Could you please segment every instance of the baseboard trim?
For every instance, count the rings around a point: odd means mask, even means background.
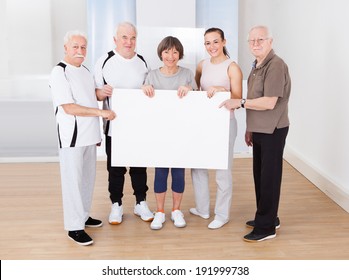
[[[284,153],[284,159],[296,169],[311,182],[324,193],[330,198],[347,212],[349,213],[349,193],[344,190],[346,189],[336,182],[335,182],[311,164],[301,155],[286,145]]]

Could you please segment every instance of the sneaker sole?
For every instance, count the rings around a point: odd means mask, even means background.
[[[153,218],[144,219],[141,217],[142,216],[137,213],[135,213],[133,214],[141,218],[141,220],[146,221],[144,222],[149,222],[153,221],[154,218],[152,217]]]
[[[113,221],[109,221],[109,224],[114,225],[118,225],[122,223],[122,222]]]
[[[186,223],[185,225],[175,225],[174,223],[174,226],[178,228],[182,228],[186,227]]]
[[[244,238],[242,239],[247,242],[255,243],[267,240],[272,239],[276,237],[276,234],[272,234],[274,235],[270,235],[258,240],[252,240]]]
[[[78,242],[69,236],[67,237],[76,243],[82,246],[87,246],[93,244],[93,240],[92,240],[88,242],[83,243],[79,242]]]
[[[177,225],[174,223],[174,226],[178,228],[182,228],[186,227],[187,224],[183,224]],[[171,220],[174,222],[172,219]]]
[[[211,230],[214,230],[222,228],[224,225],[228,223],[229,222],[225,222],[225,223],[219,226],[209,226],[208,224],[208,228]]]
[[[158,230],[162,229],[163,225],[159,226],[161,227],[154,226],[150,226],[151,229],[154,230]]]
[[[85,227],[93,228],[102,227],[103,223],[96,225],[85,225]]]

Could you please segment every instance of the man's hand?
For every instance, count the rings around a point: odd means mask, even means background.
[[[104,119],[108,120],[112,120],[116,118],[116,115],[114,111],[110,110],[101,110],[101,117]]]

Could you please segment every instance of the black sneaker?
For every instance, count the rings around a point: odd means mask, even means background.
[[[104,223],[100,220],[91,218],[90,216],[86,222],[85,221],[85,226],[88,227],[101,227],[103,224]]]
[[[83,230],[79,230],[77,231],[69,231],[68,233],[68,237],[76,242],[77,244],[85,246],[92,244],[93,242],[92,238]]]
[[[255,224],[254,220],[251,220],[246,222],[246,226],[250,228],[254,228]],[[279,229],[280,227],[280,221],[278,217],[277,218],[275,222],[275,229]]]
[[[252,232],[244,236],[244,241],[251,242],[258,242],[274,238],[276,237],[276,233],[262,234],[255,234],[252,230]]]

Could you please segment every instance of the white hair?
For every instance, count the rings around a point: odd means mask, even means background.
[[[83,37],[86,41],[87,44],[87,37],[85,33],[81,31],[77,30],[72,30],[70,31],[69,31],[65,34],[64,39],[64,45],[65,45],[70,41],[73,36],[79,36]]]
[[[124,21],[126,22],[123,22],[119,23],[116,29],[116,34],[117,34],[121,26],[122,27],[131,27],[135,32],[137,36],[137,29],[134,24],[133,24],[130,22]]]
[[[253,27],[252,27],[248,33],[248,38],[249,36],[249,35],[251,32],[252,31],[255,29],[264,29],[266,31],[267,37],[271,39],[273,38],[271,30],[269,29],[270,28],[264,25],[258,25]]]

